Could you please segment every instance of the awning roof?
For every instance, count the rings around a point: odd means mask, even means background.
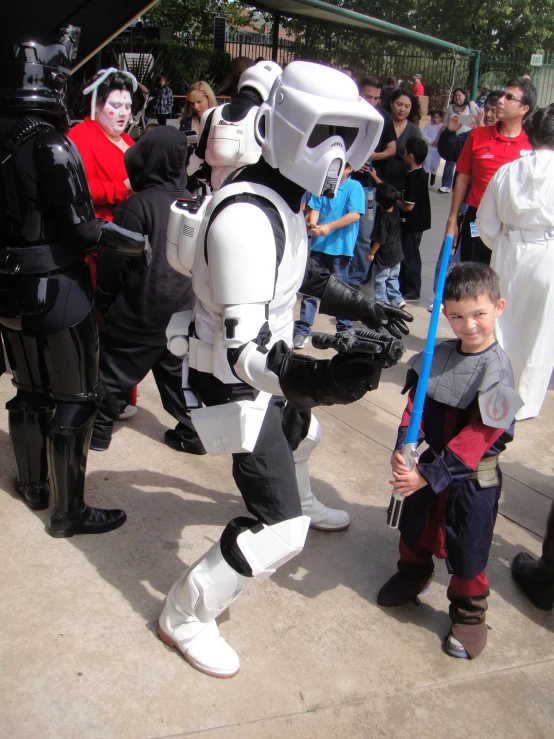
[[[308,21],[314,21],[349,29],[354,31],[363,32],[397,41],[410,41],[415,44],[428,46],[456,52],[463,55],[474,56],[474,51],[436,38],[349,10],[317,0],[242,0],[245,4],[254,6],[264,11],[273,13],[278,10],[282,15]]]
[[[78,58],[73,70],[77,69],[122,31],[135,19],[158,1],[156,0],[25,0],[10,11],[10,26],[21,31],[45,35],[56,32],[62,25],[70,24],[81,27],[81,35]]]

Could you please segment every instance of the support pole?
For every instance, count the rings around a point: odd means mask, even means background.
[[[277,62],[278,60],[278,50],[279,34],[281,15],[280,11],[276,10],[273,15],[272,38],[272,61]]]
[[[477,90],[479,83],[480,67],[481,51],[476,51],[473,59],[472,66],[471,96],[471,100],[475,100],[477,96]]]

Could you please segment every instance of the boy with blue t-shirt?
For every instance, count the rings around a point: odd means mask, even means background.
[[[312,237],[311,256],[317,264],[327,269],[348,285],[349,265],[354,253],[354,249],[358,233],[360,216],[365,213],[364,191],[359,182],[351,179],[352,167],[347,163],[334,199],[311,196],[309,201],[308,230]],[[317,299],[307,295],[302,300],[299,320],[295,321],[293,345],[295,349],[303,348],[310,333],[317,309]],[[351,327],[351,322],[337,317],[337,331],[344,331]]]

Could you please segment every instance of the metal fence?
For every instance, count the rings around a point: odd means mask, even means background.
[[[543,67],[531,67],[529,54],[512,56],[514,57],[500,56],[496,57],[488,56],[482,59],[480,79],[481,83],[489,89],[495,89],[502,88],[508,80],[519,77],[525,74],[530,74],[532,80],[537,89],[538,95],[538,104],[542,106],[554,102],[554,52],[546,52],[543,56]]]
[[[421,74],[431,106],[445,106],[449,101],[449,94],[452,88],[458,86],[470,86],[471,59],[449,52],[435,51],[399,42],[383,45],[365,34],[354,34],[348,31],[337,32],[324,36],[319,36],[317,42],[295,41],[279,38],[276,61],[283,66],[295,59],[300,59],[324,62],[339,67],[351,67],[359,78],[372,73],[384,80],[393,75],[401,82],[410,83],[416,73]],[[225,48],[232,58],[243,56],[268,59],[272,58],[271,36],[247,32],[236,32],[227,30]],[[179,39],[186,47],[205,48],[213,42],[209,36],[198,36],[179,33]]]

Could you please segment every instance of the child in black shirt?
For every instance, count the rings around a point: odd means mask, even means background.
[[[403,255],[402,248],[400,219],[399,212],[396,206],[397,194],[396,188],[386,183],[382,182],[377,186],[375,198],[379,208],[379,212],[371,236],[372,245],[367,258],[367,262],[373,262],[374,289],[376,299],[393,304],[400,308],[406,306],[400,291],[399,282],[400,267]]]
[[[412,138],[407,141],[404,157],[404,162],[410,169],[406,179],[401,199],[396,202],[403,214],[401,218],[402,224],[402,238],[403,258],[400,274],[400,287],[404,300],[417,302],[420,298],[421,282],[421,266],[420,245],[423,232],[431,228],[431,210],[428,187],[428,175],[422,166],[427,156],[428,148],[427,144],[422,138]]]

